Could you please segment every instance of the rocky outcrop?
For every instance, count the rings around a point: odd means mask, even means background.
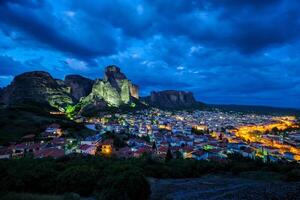
[[[69,87],[71,95],[78,101],[83,97],[85,97],[89,94],[91,93],[94,81],[90,79],[83,77],[79,75],[69,75],[65,77],[65,82],[64,80],[65,85]]]
[[[133,84],[131,84],[130,87],[130,92],[131,96],[137,99],[139,99],[139,87],[137,85]]]
[[[178,91],[170,90],[158,92],[152,92],[150,96],[140,100],[139,95],[139,90],[138,86],[132,83],[120,69],[119,67],[113,65],[105,68],[104,79],[97,79],[94,81],[79,75],[67,75],[64,80],[54,79],[49,73],[40,71],[29,72],[16,76],[10,85],[3,89],[0,89],[0,102],[9,105],[18,105],[30,103],[34,103],[47,104],[57,108],[62,111],[66,110],[70,116],[78,113],[96,113],[102,111],[137,109],[143,109],[149,105],[160,108],[169,109],[175,109],[194,108],[200,106],[191,92]]]
[[[110,85],[114,88],[120,93],[121,93],[121,98],[125,104],[126,103],[129,102],[131,97],[133,97],[137,99],[139,99],[139,90],[137,85],[135,85],[129,81],[125,75],[120,70],[120,68],[114,65],[112,65],[107,67],[106,67],[105,71],[104,82],[110,83]]]
[[[139,99],[138,91],[138,87],[131,83],[131,81],[127,79],[127,77],[121,72],[119,67],[113,65],[106,67],[104,76],[103,80],[98,79],[94,82],[91,93],[86,97],[81,100],[81,103],[84,107],[93,105],[95,99],[103,101],[110,107],[119,107],[122,105],[129,105],[135,99]]]
[[[68,93],[67,88],[62,86],[61,83],[54,79],[49,73],[40,71],[35,71],[31,72],[24,73],[15,77],[11,84],[4,89],[2,97],[2,103],[9,105],[18,105],[30,103],[34,103],[47,104],[59,108],[63,108],[67,105],[74,103],[73,98]]]
[[[160,108],[169,109],[171,109],[192,108],[198,106],[198,102],[194,99],[193,93],[189,92],[181,91],[170,90],[166,90],[166,91],[155,92],[151,92],[151,95],[142,99],[145,101],[150,105],[153,106]]]
[[[2,95],[0,93],[0,103],[3,103],[7,105],[18,105],[32,103],[47,104],[57,108],[63,111],[69,106],[74,106],[77,112],[88,112],[92,111],[94,112],[106,110],[110,107],[114,108],[125,107],[134,107],[139,104],[138,97],[139,99],[138,88],[136,85],[132,84],[117,66],[108,66],[105,70],[104,80],[98,79],[94,81],[79,75],[69,75],[65,77],[65,80],[54,79],[49,73],[40,71],[29,72],[16,76],[10,85],[3,90]]]

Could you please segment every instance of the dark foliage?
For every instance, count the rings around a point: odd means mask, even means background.
[[[0,108],[0,145],[6,144],[10,142],[16,142],[25,135],[30,134],[38,134],[44,131],[47,126],[53,123],[57,123],[61,125],[63,129],[69,131],[67,132],[72,133],[71,137],[76,137],[80,136],[83,137],[94,134],[94,132],[86,128],[85,128],[83,124],[79,124],[69,120],[64,116],[49,115],[49,107],[43,105],[37,106],[28,105],[26,106],[22,106],[13,106],[5,108]]]
[[[120,160],[113,158],[107,159],[96,157],[79,157],[81,156],[65,157],[57,160],[49,159],[34,159],[26,158],[15,160],[0,160],[0,193],[17,192],[48,194],[75,193],[85,196],[95,195],[100,199],[147,199],[150,194],[150,187],[146,177],[163,178],[190,178],[199,177],[206,174],[217,173],[230,173],[237,175],[243,172],[256,172],[262,174],[271,172],[280,175],[284,181],[300,181],[299,171],[300,167],[298,163],[264,163],[260,160],[253,161],[234,155],[226,162],[216,162],[176,159],[171,159],[167,162],[154,160],[149,156],[145,156],[139,159]]]

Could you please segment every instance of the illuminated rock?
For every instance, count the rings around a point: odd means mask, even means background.
[[[128,80],[126,76],[121,71],[119,67],[113,65],[106,67],[104,76],[103,80],[98,79],[94,82],[91,93],[86,97],[81,100],[83,107],[87,106],[91,107],[96,98],[98,101],[101,100],[107,103],[108,106],[113,107],[119,107],[122,105],[126,105],[130,106],[133,99],[139,99],[138,91],[138,87],[136,85],[132,84],[130,80]]]
[[[104,81],[106,82],[110,82],[114,87],[118,87],[117,81],[122,80],[123,80],[127,79],[125,75],[126,74],[123,74],[120,70],[120,68],[114,65],[110,65],[112,66],[107,66],[105,69]]]
[[[133,84],[131,84],[130,87],[130,92],[131,96],[137,99],[139,99],[139,87],[137,85]]]
[[[138,87],[132,83],[121,71],[119,67],[115,66],[108,66],[105,70],[105,74],[103,80],[99,79],[93,81],[78,75],[72,75],[66,76],[65,81],[52,78],[50,74],[46,72],[41,72],[37,71],[33,72],[28,72],[15,77],[14,81],[9,86],[4,89],[0,98],[0,103],[9,104],[39,103],[48,104],[59,109],[60,111],[65,112],[69,107],[67,115],[74,117],[79,112],[101,111],[111,107],[118,108],[121,106],[124,108],[128,107],[132,108],[140,105],[138,100],[139,96],[138,91]]]
[[[102,99],[110,105],[113,106],[119,106],[121,103],[121,99],[120,94],[116,88],[112,86],[109,82],[107,82],[100,80],[96,80],[96,81],[93,86],[92,91],[88,97],[91,95],[94,96],[99,97],[97,98]]]

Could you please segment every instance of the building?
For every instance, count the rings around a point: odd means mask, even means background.
[[[103,141],[101,145],[100,143],[100,148],[101,150],[100,149],[101,154],[106,155],[111,155],[113,152],[113,141],[112,139],[108,139],[108,140]]]

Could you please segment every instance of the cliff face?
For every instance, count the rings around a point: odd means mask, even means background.
[[[71,95],[78,101],[81,99],[79,98],[85,97],[89,94],[91,93],[93,84],[94,82],[93,80],[83,77],[79,75],[69,75],[65,77],[65,82],[64,80],[65,85],[69,87]]]
[[[137,85],[133,84],[131,84],[130,87],[130,92],[131,96],[137,99],[139,99],[139,87]]]
[[[71,105],[75,106],[77,102],[79,104],[75,107],[81,111],[101,111],[106,109],[109,107],[115,107],[137,105],[139,96],[138,93],[138,87],[132,83],[120,70],[117,66],[108,66],[105,70],[105,74],[103,80],[99,79],[95,81],[83,77],[78,75],[69,75],[65,77],[65,80],[54,79],[49,73],[40,71],[29,72],[16,76],[10,85],[0,91],[0,103],[3,103],[7,105],[19,105],[29,103],[34,103],[47,104],[62,110],[66,109],[67,106]]]
[[[73,98],[68,94],[67,87],[64,87],[61,85],[62,83],[52,78],[52,77],[49,73],[40,71],[30,72],[24,73],[15,77],[11,84],[4,89],[2,97],[2,102],[8,105],[16,105],[28,103],[36,103],[47,104],[58,108],[62,108],[69,104],[73,104]]]
[[[68,113],[72,115],[78,112],[96,113],[101,111],[133,108],[139,108],[146,107],[146,104],[139,100],[139,90],[138,86],[133,84],[120,69],[119,67],[113,65],[106,67],[103,79],[97,79],[94,81],[78,75],[69,75],[65,77],[65,80],[54,79],[49,73],[40,71],[29,72],[16,76],[10,85],[3,89],[0,88],[0,103],[3,103],[7,105],[20,105],[30,103],[37,103],[50,105],[63,111],[68,108],[75,113]],[[190,92],[167,90],[168,91],[152,92],[150,96],[142,99],[151,106],[168,109],[193,108],[199,106],[192,93]]]
[[[195,99],[192,93],[190,92],[181,91],[167,90],[168,91],[153,92],[152,91],[150,96],[143,99],[149,104],[149,105],[161,108],[169,109],[186,108],[190,108],[194,107],[198,105],[198,103]]]
[[[138,88],[128,80],[126,76],[121,72],[119,67],[115,66],[108,66],[105,70],[105,74],[103,80],[98,79],[93,84],[91,93],[86,97],[82,99],[81,104],[85,107],[93,105],[96,98],[97,102],[104,101],[100,104],[102,107],[104,102],[111,107],[118,107],[122,105],[128,105],[132,100],[132,98],[138,99],[139,97],[138,92]]]
[[[131,97],[133,97],[137,99],[139,99],[138,88],[139,87],[130,82],[125,75],[121,72],[119,67],[112,65],[113,66],[108,66],[105,70],[104,82],[109,83],[111,87],[115,88],[118,93],[120,93],[122,103],[127,103],[129,102]]]

